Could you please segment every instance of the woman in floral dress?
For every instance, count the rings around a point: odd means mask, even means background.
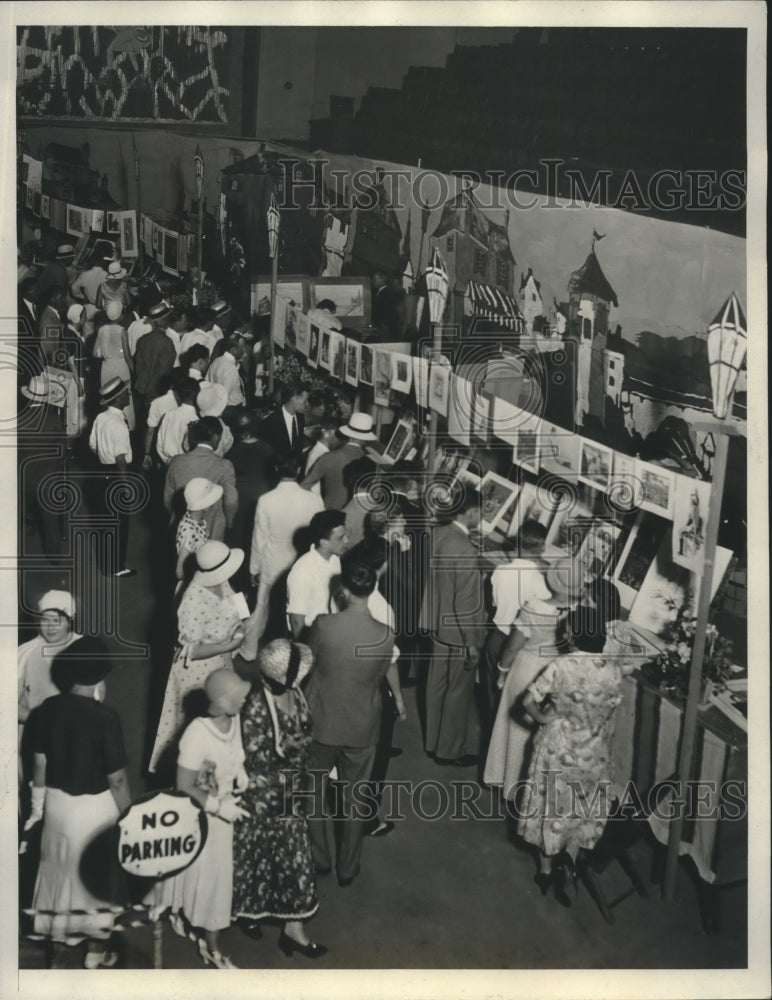
[[[305,806],[306,796],[296,794],[308,785],[307,761],[312,728],[308,707],[299,685],[312,667],[312,652],[307,646],[277,638],[261,651],[258,659],[260,675],[242,711],[242,739],[249,784],[241,799],[248,816],[235,832],[233,916],[241,919],[248,933],[260,937],[258,922],[264,918],[285,921],[277,944],[287,956],[296,951],[313,960],[322,956],[328,949],[309,940],[303,922],[317,912],[318,901]]]
[[[576,886],[575,863],[580,850],[593,848],[603,832],[613,799],[611,764],[615,716],[622,680],[631,665],[623,654],[606,652],[606,629],[598,609],[581,606],[569,616],[569,634],[573,651],[553,660],[529,686],[522,706],[540,726],[535,736],[529,778],[521,808],[518,833],[540,850],[540,870],[535,879],[544,896],[553,880],[553,858],[560,856],[562,863],[556,874],[555,897],[564,906],[572,905],[565,886]],[[617,650],[621,649],[615,639],[608,644]]]
[[[177,528],[176,537],[177,564],[176,569],[177,587],[176,594],[182,590],[186,576],[186,569],[190,562],[190,556],[194,554],[209,540],[208,527],[205,514],[222,496],[223,487],[202,477],[195,477],[188,482],[183,490],[187,509]]]
[[[232,653],[240,647],[245,637],[233,591],[228,582],[242,563],[244,554],[241,549],[230,549],[224,543],[214,540],[206,543],[196,553],[197,571],[181,600],[178,612],[178,643],[167,684],[163,705],[149,767],[150,772],[156,772],[161,758],[171,747],[182,731],[185,720],[185,698],[192,690],[202,688],[208,676],[215,670],[222,667],[232,668]]]

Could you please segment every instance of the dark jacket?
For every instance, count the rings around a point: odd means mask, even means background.
[[[258,428],[257,434],[260,439],[270,445],[279,459],[289,455],[292,451],[291,440],[288,433],[282,406],[262,421]],[[298,441],[296,450],[299,461],[302,457],[305,441],[304,435],[305,417],[299,413],[296,417],[298,429]]]

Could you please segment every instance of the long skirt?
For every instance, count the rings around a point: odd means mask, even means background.
[[[108,790],[98,794],[72,796],[62,790],[47,788],[41,843],[41,858],[33,897],[34,931],[63,944],[77,944],[85,938],[108,937],[112,931],[115,915],[124,909],[114,847],[108,832],[118,818],[118,810],[112,793]]]
[[[213,815],[207,815],[208,831],[206,841],[201,853],[192,865],[176,876],[158,882],[152,894],[152,904],[158,913],[170,907],[173,913],[182,912],[193,927],[212,932],[230,927],[233,890],[233,825]]]

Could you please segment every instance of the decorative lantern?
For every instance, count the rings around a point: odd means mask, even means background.
[[[194,160],[195,172],[195,178],[197,199],[200,203],[202,196],[203,183],[204,173],[204,162],[200,148],[201,147],[197,144]]]
[[[727,415],[736,382],[746,354],[747,344],[746,322],[737,295],[733,291],[708,328],[707,340],[712,392],[713,410],[715,417],[723,420]]]
[[[443,259],[436,247],[435,247],[429,264],[426,269],[425,274],[430,319],[433,324],[440,323],[444,314],[448,296],[449,282],[448,276]]]
[[[272,260],[276,257],[278,246],[278,240],[280,225],[280,214],[274,193],[272,191],[266,215],[268,232],[269,248],[269,253]]]

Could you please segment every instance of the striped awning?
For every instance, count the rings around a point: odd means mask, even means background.
[[[522,328],[524,319],[515,299],[511,296],[489,285],[471,280],[467,287],[466,296],[472,307],[473,313],[499,323],[509,329],[516,330]]]

